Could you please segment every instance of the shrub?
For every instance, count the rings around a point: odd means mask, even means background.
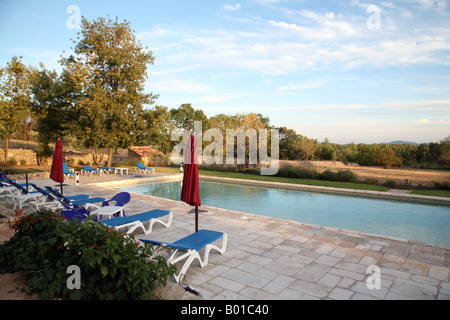
[[[12,166],[16,166],[18,162],[17,159],[13,158],[9,158],[11,159],[8,159],[8,164]]]
[[[340,170],[336,172],[332,172],[331,170],[327,170],[320,174],[320,179],[323,180],[331,181],[348,182],[352,182],[356,181],[356,176],[352,171],[348,170]]]
[[[390,179],[386,181],[384,185],[389,188],[398,188],[397,182],[394,180]]]
[[[297,167],[292,165],[286,164],[284,164],[280,166],[276,176],[286,177],[289,178],[310,179],[318,179],[320,175],[317,171],[313,169]]]
[[[67,221],[60,215],[50,211],[39,211],[22,218],[13,226],[15,234],[11,239],[0,247],[0,273],[11,272],[23,270],[28,283],[28,292],[39,292],[42,299],[51,299],[58,296],[74,299],[147,299],[152,298],[152,290],[156,282],[165,285],[168,278],[172,276],[175,270],[175,266],[168,266],[166,260],[160,256],[150,260],[154,250],[150,244],[141,244],[134,239],[97,222],[87,219],[80,223]],[[70,290],[67,286],[68,273],[67,268],[72,265],[77,265],[80,269],[81,290]]]
[[[334,176],[334,181],[348,182],[352,182],[356,181],[356,175],[350,170],[339,170],[338,172],[337,170],[335,177]]]

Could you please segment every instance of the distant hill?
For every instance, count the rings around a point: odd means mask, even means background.
[[[362,144],[369,144],[367,145],[374,144],[385,145],[385,144],[389,145],[400,144],[417,145],[421,145],[419,143],[407,141],[398,140],[398,141],[385,142],[379,143],[356,143],[357,145]],[[343,145],[348,145],[349,143],[345,144]],[[319,144],[321,144],[320,141]]]
[[[386,143],[379,143],[382,144],[387,144],[391,145],[396,144],[404,144],[415,145],[419,145],[419,143],[414,142],[404,141],[398,140],[400,141],[393,141]]]

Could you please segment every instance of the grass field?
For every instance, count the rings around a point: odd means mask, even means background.
[[[427,186],[432,186],[434,182],[444,182],[450,180],[450,175],[449,171],[435,170],[405,169],[391,169],[387,170],[375,167],[357,167],[351,168],[358,177],[358,182],[339,182],[308,179],[300,179],[258,175],[230,172],[226,172],[199,170],[200,175],[252,180],[288,183],[352,189],[380,191],[386,191],[390,189],[389,187],[362,182],[370,179],[374,179],[380,182],[380,180],[395,180],[400,182],[407,178],[413,181],[420,181],[420,185]],[[12,173],[19,173],[43,171],[50,171],[50,167],[30,166],[17,166],[13,167],[5,165],[0,166],[4,171],[8,170]],[[416,194],[444,197],[450,197],[450,190],[444,190],[428,189],[415,185],[411,193]],[[155,167],[158,172],[178,173],[180,172],[178,167]],[[133,173],[135,166],[124,166],[129,168]]]

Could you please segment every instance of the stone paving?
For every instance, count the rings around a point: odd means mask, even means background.
[[[212,250],[208,266],[201,268],[196,260],[185,275],[189,285],[199,291],[209,300],[249,299],[254,300],[276,299],[291,300],[329,299],[334,300],[389,300],[393,299],[450,300],[449,270],[450,266],[450,248],[419,243],[398,239],[355,233],[244,213],[208,207],[200,208],[207,211],[199,214],[199,228],[226,232],[228,236],[228,246],[223,256]],[[166,241],[173,241],[194,232],[194,215],[190,206],[181,202],[132,193],[131,202],[125,207],[127,216],[155,208],[171,210],[174,215],[172,226],[168,229],[157,224],[150,235],[136,234],[136,238],[156,239]],[[109,198],[119,191],[116,189],[84,183],[77,186],[67,181],[64,191],[67,196],[82,193]],[[40,179],[33,181],[42,186],[56,184],[52,180]],[[379,283],[375,279],[378,270],[381,277]],[[378,267],[373,274],[373,266]]]

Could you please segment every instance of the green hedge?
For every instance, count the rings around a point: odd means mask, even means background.
[[[153,253],[153,247],[148,244],[141,244],[133,238],[123,234],[100,223],[87,219],[80,223],[66,221],[60,214],[49,211],[38,211],[28,216],[22,217],[13,227],[15,234],[11,239],[0,246],[0,273],[9,273],[17,271],[23,271],[27,280],[29,293],[38,292],[42,299],[52,299],[58,297],[73,299],[152,299],[152,291],[156,283],[163,285],[175,273],[175,267],[168,265],[166,260],[161,256],[149,259]],[[69,276],[68,266],[79,266],[81,289],[70,289],[67,284]]]

